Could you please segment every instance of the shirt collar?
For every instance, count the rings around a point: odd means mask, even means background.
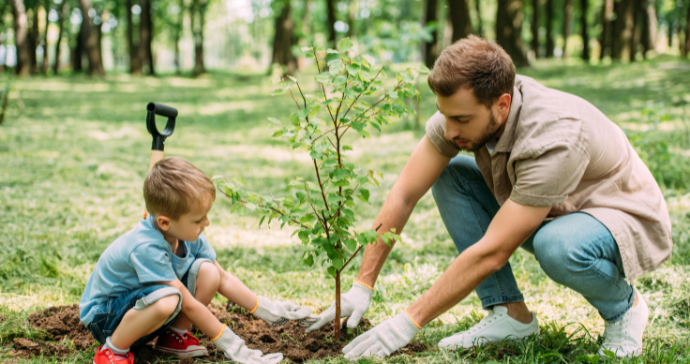
[[[515,132],[522,104],[522,95],[520,90],[514,86],[513,95],[509,112],[503,133],[497,142],[494,152],[511,152],[514,144]]]

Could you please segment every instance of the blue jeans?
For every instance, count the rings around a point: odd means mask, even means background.
[[[125,314],[131,309],[144,309],[164,297],[172,295],[179,295],[179,300],[177,308],[161,327],[154,332],[139,339],[131,347],[137,347],[143,345],[152,340],[167,330],[172,324],[175,318],[180,313],[182,302],[182,295],[178,289],[167,285],[152,284],[131,291],[125,292],[118,296],[110,299],[105,303],[97,308],[97,312],[92,321],[87,327],[92,335],[99,343],[104,344],[107,338],[111,336],[122,320]],[[183,284],[189,291],[194,296],[196,292],[196,280],[201,264],[205,262],[211,262],[207,259],[197,259],[181,280]]]
[[[556,282],[582,294],[585,299],[597,309],[604,320],[613,322],[619,319],[632,307],[635,292],[625,279],[619,248],[609,230],[595,218],[585,213],[573,213],[554,220],[545,222],[522,244],[522,248],[533,254],[548,277]],[[473,158],[460,155],[453,158],[432,187],[432,192],[443,221],[460,253],[477,242],[484,236],[491,221],[500,207],[485,181]],[[509,262],[504,267],[487,278],[475,290],[485,309],[497,304],[524,301],[524,297],[518,287]]]

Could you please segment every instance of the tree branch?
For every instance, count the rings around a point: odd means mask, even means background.
[[[343,265],[340,271],[338,272],[342,272],[351,261],[364,246],[365,245],[360,245],[351,256]],[[382,223],[374,230],[378,232],[382,225]]]
[[[321,69],[319,64],[319,60],[316,54],[314,45],[312,42],[312,49],[318,70],[320,76],[321,74]],[[321,83],[322,90],[324,95],[324,100],[325,102],[328,98],[327,93],[325,87],[323,83]],[[335,122],[335,119],[333,115],[331,110],[330,105],[326,105],[333,122]]]
[[[282,216],[290,216],[285,213],[273,207],[268,207],[263,204],[259,204],[259,208],[260,207],[264,209],[269,209],[281,215]],[[292,222],[293,222],[299,225],[303,228],[305,229],[309,229],[309,227],[303,224],[297,220],[293,218],[290,218]],[[217,189],[228,198],[232,198],[233,197],[229,195],[222,190],[221,190],[219,186]],[[239,202],[243,205],[244,205],[248,202],[240,199]]]
[[[317,177],[322,196],[325,206],[326,210],[330,212],[330,210],[328,206],[324,190],[323,185],[320,178],[319,169],[317,164],[316,159],[313,159],[314,164]]]

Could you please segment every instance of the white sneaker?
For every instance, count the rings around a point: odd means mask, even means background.
[[[524,324],[514,319],[507,314],[508,310],[506,307],[496,305],[490,312],[481,322],[467,330],[443,339],[438,344],[439,348],[455,349],[460,347],[465,348],[469,348],[476,345],[481,345],[490,342],[499,342],[505,339],[521,339],[539,333],[539,327],[536,315],[532,312],[533,321],[528,324]]]
[[[638,302],[637,306],[630,309],[617,321],[612,323],[605,321],[605,327],[604,340],[598,354],[604,356],[604,349],[615,353],[617,357],[636,356],[641,355],[642,349],[642,338],[649,316],[649,309],[645,301],[635,287],[634,290],[638,298]]]

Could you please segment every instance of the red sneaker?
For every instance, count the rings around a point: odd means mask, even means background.
[[[163,334],[158,337],[155,347],[157,350],[173,354],[179,357],[192,357],[207,356],[208,352],[206,348],[200,345],[200,341],[196,338],[187,332],[183,335],[180,335],[172,330],[166,330]]]
[[[123,360],[121,355],[116,355],[109,349],[101,350],[103,346],[99,346],[95,355],[94,359],[93,364],[133,364],[134,360],[134,355],[130,352],[127,353]]]

